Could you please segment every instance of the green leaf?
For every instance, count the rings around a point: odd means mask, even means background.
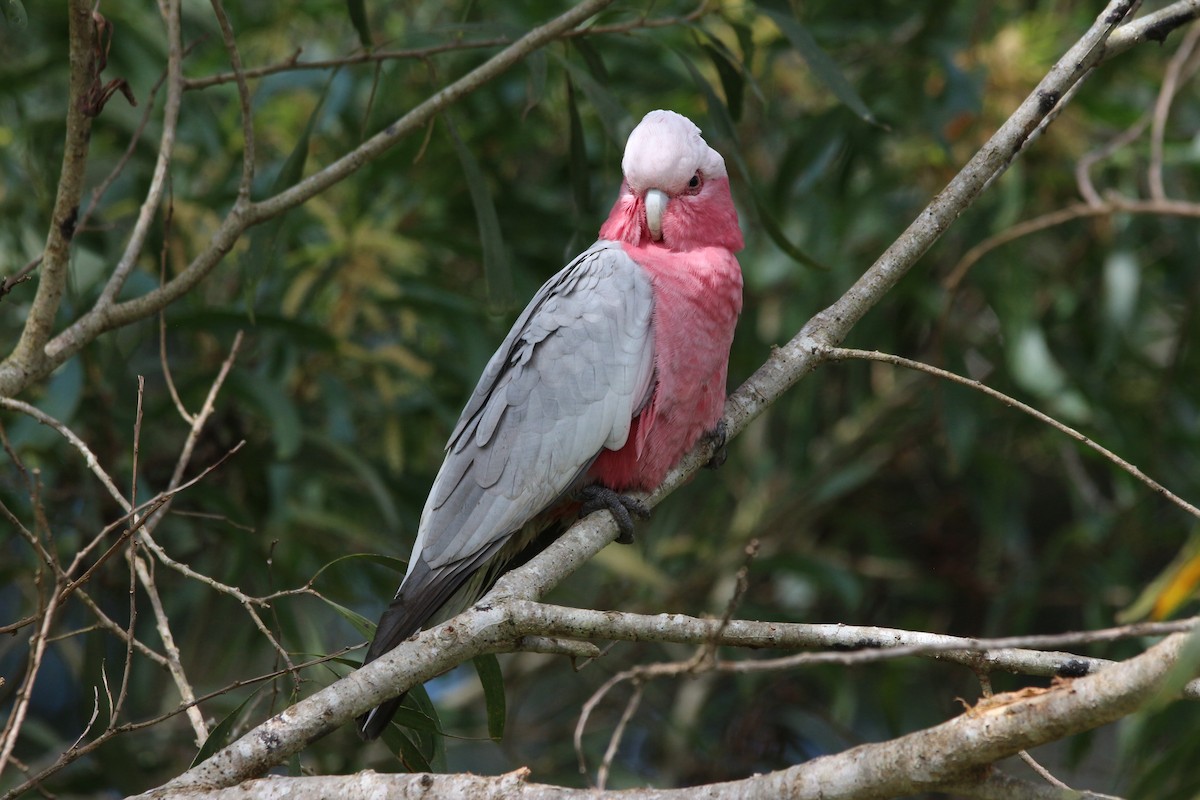
[[[232,741],[232,733],[236,724],[240,718],[248,703],[264,688],[270,683],[263,683],[253,691],[231,712],[222,719],[211,731],[189,766],[193,767],[203,762]]]
[[[247,375],[235,372],[229,383],[240,393],[253,399],[271,425],[272,437],[275,444],[276,456],[281,461],[292,458],[299,450],[303,429],[300,415],[293,398],[271,377],[263,374]]]
[[[772,19],[819,80],[844,104],[866,122],[883,127],[856,92],[833,59],[820,47],[805,27],[789,14],[760,6],[760,10]]]
[[[711,44],[705,44],[701,46],[708,56],[716,69],[722,84],[730,117],[735,122],[741,119],[744,94],[744,80],[741,70],[731,61],[726,53]]]
[[[411,705],[422,718],[428,720],[432,723],[432,733],[427,735],[425,752],[429,754],[429,761],[434,770],[440,772],[447,771],[446,763],[445,742],[446,733],[441,725],[439,715],[424,686],[417,686],[407,691],[405,699],[405,705]]]
[[[473,658],[473,664],[479,677],[483,689],[487,713],[488,734],[495,742],[503,738],[506,721],[506,700],[502,673],[496,656],[492,654],[484,654]]]
[[[4,0],[0,4],[6,23],[18,28],[26,28],[28,25],[28,15],[22,3],[18,0]]]
[[[607,84],[610,80],[610,76],[601,56],[585,37],[577,37],[571,40],[574,48],[579,53],[588,69],[589,73],[601,84]]]
[[[322,573],[340,563],[352,560],[366,560],[395,570],[399,575],[403,575],[408,563],[402,559],[384,555],[371,553],[354,553],[337,558],[323,565],[313,576],[312,581],[316,580]]]
[[[478,225],[487,287],[487,304],[490,312],[498,314],[508,310],[514,304],[511,269],[495,205],[482,170],[470,149],[463,143],[448,113],[443,118],[464,173]]]
[[[368,619],[350,609],[323,595],[317,594],[318,598],[324,602],[332,608],[352,625],[364,638],[369,639],[373,636],[376,625]]]
[[[577,211],[581,215],[588,215],[592,209],[590,175],[582,124],[577,103],[574,85],[568,72],[566,79],[569,123],[569,172],[571,185]]]
[[[591,74],[572,61],[559,57],[560,62],[567,70],[570,78],[578,89],[582,91],[594,108],[607,136],[620,152],[623,151],[628,135],[632,128],[629,114],[613,94]]]
[[[548,59],[544,51],[536,50],[525,58],[525,64],[529,70],[529,76],[526,88],[526,103],[522,113],[523,118],[539,104],[544,98],[548,72]]]
[[[268,266],[276,261],[278,240],[287,214],[281,213],[254,229],[250,235],[248,248],[240,260],[245,280],[244,298],[247,312],[253,320],[255,311],[255,294]],[[321,116],[323,106],[337,72],[336,69],[330,76],[296,144],[288,155],[271,185],[270,195],[274,195],[295,184],[302,178],[309,150],[311,137]]]
[[[383,733],[382,738],[387,746],[400,760],[406,770],[413,773],[422,772],[430,773],[434,771],[430,762],[418,745],[405,730],[395,725],[389,725]]]
[[[379,471],[371,463],[352,448],[338,442],[325,435],[310,430],[304,433],[305,440],[325,450],[336,459],[347,466],[358,478],[364,488],[368,490],[381,514],[388,529],[394,531],[400,527],[399,513],[391,493]]]
[[[373,46],[373,40],[370,29],[369,22],[364,0],[348,0],[348,11],[350,19],[358,34],[360,42],[365,49],[371,50]]]

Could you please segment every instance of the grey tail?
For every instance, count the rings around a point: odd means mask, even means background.
[[[426,564],[418,562],[402,584],[395,597],[381,615],[373,639],[363,660],[364,665],[384,655],[418,631],[468,578],[473,570],[457,570],[448,574],[434,575]],[[403,693],[357,718],[360,736],[367,741],[377,739],[386,728],[404,699]]]
[[[382,614],[373,639],[363,661],[364,665],[382,656],[406,640],[432,620],[436,622],[446,619],[469,607],[492,587],[502,574],[524,564],[543,550],[569,527],[570,521],[554,520],[549,522],[538,520],[543,527],[533,532],[529,542],[516,541],[500,542],[467,562],[461,562],[448,571],[443,568],[435,572],[419,560],[402,584],[396,596]],[[368,741],[378,738],[388,725],[406,696],[402,694],[358,717],[356,721],[361,738]],[[501,544],[515,544],[517,552],[509,554]]]

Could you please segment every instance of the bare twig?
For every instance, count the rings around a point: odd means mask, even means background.
[[[1200,38],[1200,28],[1193,27],[1186,33],[1177,50],[1168,63],[1154,109],[1150,143],[1150,162],[1148,170],[1148,181],[1151,198],[1161,201],[1167,200],[1163,179],[1164,140],[1167,119],[1179,85],[1186,79],[1181,76]]]
[[[831,360],[862,359],[895,365],[923,372],[979,391],[1006,405],[1017,409],[1054,428],[1090,448],[1157,493],[1189,514],[1200,520],[1200,509],[1172,492],[1148,476],[1137,467],[1083,434],[1036,409],[982,383],[924,363],[886,353],[840,348],[829,348],[824,354]]]
[[[25,766],[20,767],[29,777],[25,782],[14,787],[3,795],[4,800],[23,796],[25,792],[40,786],[45,779],[79,758],[87,755],[117,736],[151,728],[186,711],[189,706],[181,705],[174,709],[147,719],[111,727],[91,741],[77,745],[61,753],[54,762],[35,775]],[[241,688],[273,680],[287,674],[289,670],[276,670],[250,678],[236,681],[221,688],[199,696],[195,699],[195,703],[202,703]],[[347,647],[324,656],[315,658],[298,665],[299,670],[337,660],[354,648]]]
[[[1145,131],[1151,120],[1151,114],[1145,114],[1138,121],[1103,145],[1085,154],[1078,159],[1074,170],[1078,189],[1087,204],[1098,207],[1104,204],[1100,194],[1095,188],[1090,172],[1092,165],[1108,158],[1138,139]]]
[[[58,592],[51,591],[45,608],[40,610],[40,625],[30,638],[30,649],[25,674],[18,689],[10,712],[3,729],[0,732],[0,774],[3,772],[11,756],[26,717],[47,644],[58,607]]]
[[[222,39],[228,54],[237,86],[242,122],[243,140],[243,167],[238,189],[239,203],[249,202],[250,190],[254,175],[255,155],[255,141],[251,108],[250,94],[232,26],[220,0],[211,0],[211,4],[222,34]]]
[[[640,704],[643,694],[644,684],[636,679],[633,683],[633,691],[611,736],[601,764],[597,772],[596,787],[603,792],[606,786],[608,774],[627,725],[632,718]]]
[[[164,17],[168,53],[167,92],[164,104],[162,130],[156,162],[148,190],[123,253],[93,308],[93,313],[105,314],[114,304],[117,296],[141,255],[145,240],[160,204],[168,175],[168,170],[173,156],[182,96],[182,71],[183,49],[181,38],[180,0],[169,0],[159,5]]]
[[[95,67],[92,41],[93,21],[87,0],[71,0],[68,4],[70,73],[66,115],[66,139],[56,195],[44,251],[38,287],[16,347],[5,361],[14,368],[31,374],[43,371],[49,364],[43,348],[50,339],[67,280],[70,245],[73,238],[85,177],[92,120],[85,110],[85,98],[90,88]]]
[[[18,285],[31,279],[31,275],[34,269],[42,263],[43,255],[38,255],[30,260],[19,270],[11,276],[9,276],[0,281],[0,300],[9,293]]]
[[[39,422],[52,428],[65,438],[84,458],[85,463],[116,502],[128,512],[129,506],[124,496],[104,469],[100,466],[98,458],[84,442],[67,426],[29,403],[11,398],[0,397],[0,407],[5,407],[27,415]]]
[[[187,707],[187,715],[194,731],[196,747],[201,747],[208,736],[209,730],[202,714],[195,704],[195,693],[183,667],[178,648],[174,640],[169,618],[162,605],[152,570],[145,560],[134,550],[131,554],[139,583],[148,596],[158,632],[164,646],[164,652],[170,673],[183,702]]]

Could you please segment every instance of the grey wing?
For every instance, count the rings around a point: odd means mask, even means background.
[[[540,289],[488,365],[447,444],[447,454],[424,509],[409,571],[422,561],[435,582],[441,572],[478,566],[477,558],[495,550],[514,532],[561,496],[604,448],[619,449],[626,441],[633,416],[649,396],[654,368],[654,347],[652,331],[653,293],[648,275],[615,243],[601,241],[592,246]]]
[[[626,442],[633,418],[649,398],[654,373],[653,294],[648,275],[617,245],[601,240],[541,287],[488,365],[447,444],[447,455],[426,502],[408,570],[395,598],[382,615],[364,664],[387,652],[458,600],[477,596],[503,566],[495,560],[513,556],[513,535],[565,493],[604,448],[619,449]],[[358,719],[362,736],[371,740],[383,732],[401,700],[395,697]]]

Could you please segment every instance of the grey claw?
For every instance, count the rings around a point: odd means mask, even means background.
[[[593,484],[580,489],[577,496],[582,502],[580,517],[602,510],[607,510],[614,516],[618,529],[617,543],[630,544],[634,542],[634,515],[640,519],[649,519],[650,512],[643,502],[630,496],[621,494],[601,485]]]

